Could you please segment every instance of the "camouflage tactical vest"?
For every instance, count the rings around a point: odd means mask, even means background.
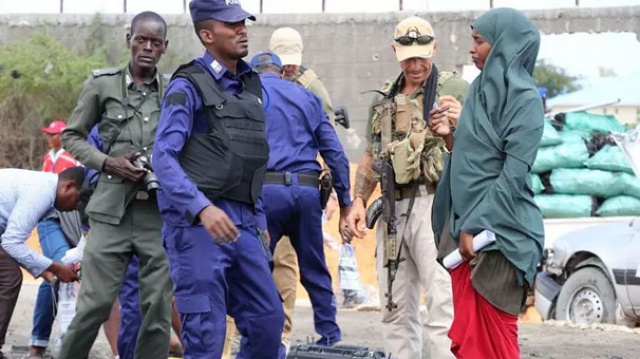
[[[424,118],[423,105],[424,94],[422,88],[416,93],[410,96],[398,93],[394,94],[389,93],[393,86],[393,82],[387,81],[380,91],[385,94],[383,98],[375,102],[372,107],[372,153],[375,160],[384,160],[391,159],[396,175],[396,183],[402,185],[418,179],[422,173],[428,184],[436,185],[444,166],[445,143],[442,138],[433,134]],[[456,75],[450,72],[440,72],[438,78],[436,100],[441,96],[440,91],[444,83]]]
[[[295,81],[306,89],[308,89],[312,82],[318,78],[318,76],[313,70],[302,67],[301,67],[300,71],[301,73],[295,80]]]

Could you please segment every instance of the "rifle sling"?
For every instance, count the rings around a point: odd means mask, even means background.
[[[406,235],[406,231],[410,216],[412,212],[413,207],[415,203],[416,193],[419,186],[418,181],[414,181],[412,188],[412,195],[410,199],[409,205],[406,212],[402,215],[406,217],[401,239],[399,244],[398,249],[396,260],[397,265],[399,265],[401,258],[402,245],[404,241]]]

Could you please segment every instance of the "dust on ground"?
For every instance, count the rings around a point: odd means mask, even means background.
[[[522,358],[565,359],[633,359],[640,358],[640,335],[629,328],[614,326],[578,326],[566,323],[551,322],[543,324],[521,323],[519,332]],[[381,349],[382,327],[379,319],[381,314],[376,310],[339,309],[338,320],[343,332],[343,344],[370,346],[370,348]],[[21,359],[25,352],[32,326],[33,309],[37,292],[37,283],[24,284],[10,327],[4,349],[9,359]],[[294,324],[295,322],[293,344],[306,342],[308,338],[318,337],[313,330],[312,309],[302,301],[295,309]],[[90,359],[110,359],[110,351],[101,329]],[[423,344],[424,359],[428,359],[426,340]],[[10,350],[11,346],[15,347],[11,354]]]

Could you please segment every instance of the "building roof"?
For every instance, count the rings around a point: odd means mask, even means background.
[[[548,107],[560,106],[565,107],[570,106],[575,107],[593,104],[603,103],[620,99],[620,103],[616,106],[635,106],[640,107],[640,72],[625,76],[601,78],[588,84],[580,90],[557,96],[548,100]]]

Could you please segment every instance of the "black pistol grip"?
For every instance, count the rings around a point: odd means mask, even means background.
[[[366,225],[368,229],[373,229],[378,219],[383,213],[383,206],[382,197],[380,197],[373,201],[373,202],[369,207],[366,212]]]

